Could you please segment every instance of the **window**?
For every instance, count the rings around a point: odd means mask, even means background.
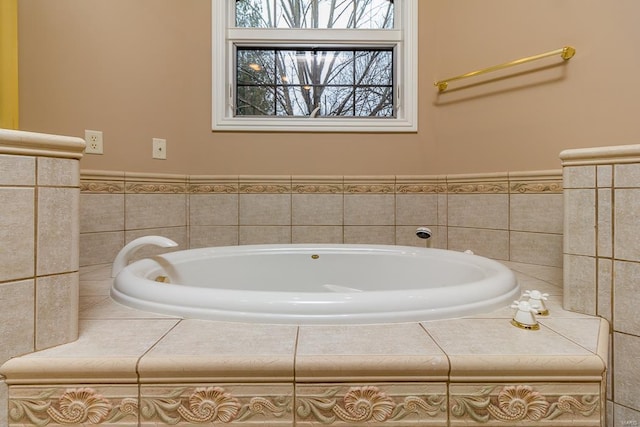
[[[416,89],[417,85],[417,0],[212,0],[213,20],[213,130],[334,131],[415,131],[417,111]]]

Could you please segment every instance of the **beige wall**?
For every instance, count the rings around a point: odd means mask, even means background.
[[[636,55],[638,0],[553,0],[523,1],[501,0],[419,0],[420,40],[419,132],[410,134],[335,134],[211,133],[210,0],[57,0],[53,2],[25,0],[19,1],[20,87],[21,128],[28,130],[82,136],[85,128],[104,131],[105,155],[84,157],[80,165],[84,169],[201,174],[440,174],[559,169],[558,153],[565,148],[597,146],[633,142],[640,136],[640,128],[634,125],[640,86],[634,74],[640,66],[640,55]],[[507,78],[480,85],[475,83],[505,75],[505,71],[450,85],[454,88],[472,86],[438,95],[432,84],[434,80],[562,47],[567,44],[577,47],[577,55],[563,66],[560,58],[551,58],[509,70]],[[168,161],[151,160],[151,140],[154,136],[168,139]]]

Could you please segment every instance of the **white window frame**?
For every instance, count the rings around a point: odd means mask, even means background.
[[[417,132],[418,42],[418,0],[395,0],[394,5],[394,18],[395,28],[387,30],[291,29],[238,28],[233,26],[235,20],[233,4],[236,0],[212,0],[212,127],[214,131],[265,131],[288,132]],[[273,46],[279,44],[290,46],[304,40],[304,45],[335,47],[394,47],[395,89],[396,118],[358,117],[354,118],[338,117],[248,117],[234,116],[235,78],[235,46]]]

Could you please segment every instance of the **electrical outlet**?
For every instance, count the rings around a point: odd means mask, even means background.
[[[166,140],[164,139],[157,138],[153,138],[152,147],[152,158],[157,159],[161,159],[163,160],[167,158],[166,149]]]
[[[85,153],[90,154],[103,154],[103,134],[101,131],[89,130],[85,130],[85,143],[86,141]]]

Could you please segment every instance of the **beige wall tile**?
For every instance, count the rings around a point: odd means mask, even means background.
[[[632,164],[616,164],[614,167],[614,177],[615,187],[620,188],[640,188],[640,163],[634,163]]]
[[[431,229],[434,231],[434,235],[431,240],[433,241],[429,243],[430,247],[444,249],[448,249],[448,227],[444,226],[439,226]]]
[[[596,246],[596,211],[595,190],[577,190],[566,190],[564,193],[564,252],[569,254],[580,255],[595,256]]]
[[[607,427],[632,426],[640,426],[640,411],[631,409],[618,404],[613,404],[612,423],[607,425]],[[607,419],[609,419],[609,413],[608,415]]]
[[[609,189],[598,189],[597,192],[598,201],[597,224],[597,254],[601,257],[611,257],[613,254],[613,239],[612,196],[612,191]]]
[[[614,242],[615,258],[633,261],[640,261],[640,222],[638,221],[640,209],[640,189],[615,189],[614,226]]]
[[[570,189],[581,188],[594,188],[596,183],[596,170],[595,166],[572,166],[563,168],[563,188],[565,189],[572,188]]]
[[[8,387],[0,376],[0,425],[5,426],[9,426],[8,419],[8,400],[9,396],[8,391]]]
[[[451,250],[460,251],[471,250],[477,255],[500,260],[509,260],[509,231],[472,228],[466,228],[448,227],[448,239],[447,248]]]
[[[239,223],[243,226],[270,225],[291,225],[291,194],[241,194],[239,201]]]
[[[614,362],[613,367],[614,394],[616,403],[638,411],[640,411],[640,383],[640,356],[640,337],[614,332],[613,341],[614,348],[613,353]],[[616,418],[616,422],[620,421]]]
[[[73,188],[59,188],[39,187],[38,192],[38,214],[37,225],[38,229],[37,242],[37,266],[36,271],[37,275],[45,275],[77,271],[79,263],[79,220],[78,216],[79,208],[79,189]]]
[[[292,226],[292,243],[334,243],[338,244],[343,242],[343,226]]]
[[[292,224],[297,225],[318,226],[323,225],[328,226],[343,225],[344,206],[343,194],[292,194]]]
[[[596,315],[596,298],[597,294],[596,281],[596,259],[592,257],[570,255],[564,254],[564,288],[563,309],[573,311],[585,314]]]
[[[189,227],[189,248],[197,248],[217,246],[227,246],[238,245],[239,239],[239,226],[192,226]]]
[[[36,161],[35,157],[11,155],[2,154],[0,157],[0,185],[9,186],[13,185],[30,186],[35,186]]]
[[[36,351],[73,341],[78,338],[78,318],[79,278],[78,273],[73,273],[36,278],[36,337],[35,341]]]
[[[437,224],[438,218],[438,194],[396,194],[396,225],[416,225]]]
[[[346,194],[344,197],[344,225],[395,225],[395,197],[391,194]]]
[[[291,226],[239,226],[239,245],[264,244],[287,244],[291,243]]]
[[[187,222],[186,214],[187,210],[186,199],[186,194],[125,194],[125,225],[127,230],[150,228],[155,228],[181,226],[186,226]]]
[[[518,232],[512,231],[510,234],[510,261],[558,267],[562,267],[563,261],[563,238],[561,234],[550,234],[540,233]]]
[[[510,197],[510,230],[527,231],[546,233],[562,234],[563,230],[563,194],[512,194]]]
[[[94,232],[115,231],[123,231],[125,227],[124,221],[125,217],[124,212],[124,194],[92,194],[80,193],[80,233]]]
[[[34,326],[35,313],[34,284],[34,280],[26,280],[22,281],[5,283],[0,284],[0,335],[2,342],[0,346],[0,365],[12,357],[31,352],[34,350],[34,337],[35,333]]]
[[[613,169],[612,165],[599,165],[596,167],[597,181],[597,188],[608,188],[612,187],[613,181]]]
[[[395,226],[379,226],[373,225],[371,226],[344,226],[344,243],[353,244],[386,244],[391,245],[395,244]]]
[[[34,229],[35,211],[35,193],[33,188],[0,188],[0,239],[2,246],[0,260],[0,281],[6,281],[30,277],[34,276],[35,233]]]
[[[482,228],[506,230],[509,226],[509,194],[449,194],[448,199],[448,225],[451,227],[463,227]]]
[[[448,194],[438,194],[437,199],[437,206],[438,210],[437,217],[437,224],[441,226],[446,226],[448,223]]]
[[[124,247],[125,241],[125,234],[123,230],[116,232],[86,233],[80,234],[80,266],[85,266],[109,263],[113,262],[118,252]]]
[[[37,184],[40,186],[78,187],[80,178],[79,165],[79,161],[75,159],[49,158],[40,156],[37,160]]]
[[[597,315],[607,319],[611,324],[612,320],[612,292],[613,268],[612,259],[598,258],[597,263],[598,261],[597,296]]]
[[[221,226],[238,225],[238,194],[191,194],[189,197],[189,222],[190,226]]]
[[[438,194],[438,225],[447,225],[449,218],[449,211],[447,207],[449,206],[448,198],[450,197],[446,194]]]
[[[638,310],[638,303],[640,300],[638,296],[640,289],[639,283],[640,277],[640,263],[619,261],[614,261],[613,284],[613,330],[635,335],[640,335],[640,318]]]

